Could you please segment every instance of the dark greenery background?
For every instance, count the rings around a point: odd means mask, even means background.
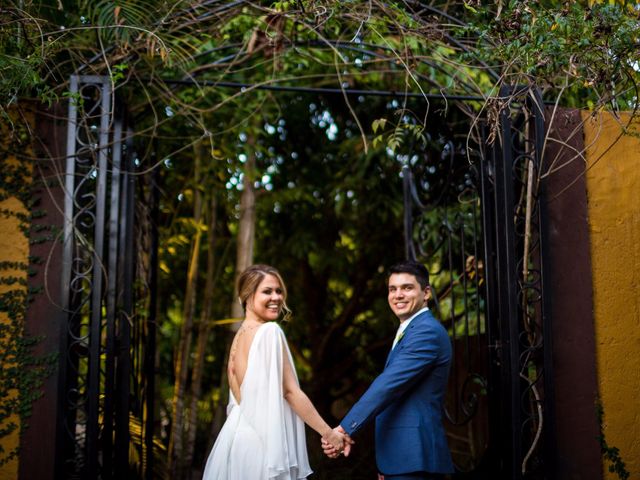
[[[476,159],[479,120],[487,121],[489,133],[496,134],[497,116],[507,100],[499,96],[501,86],[520,85],[540,88],[546,101],[580,108],[636,111],[640,15],[636,2],[495,1],[411,2],[256,1],[252,2],[124,0],[11,0],[0,8],[0,112],[11,131],[19,132],[6,112],[26,97],[46,103],[66,101],[71,73],[108,75],[130,113],[140,151],[139,172],[159,169],[161,183],[159,344],[158,435],[167,443],[174,380],[175,346],[179,343],[189,251],[194,234],[206,227],[193,218],[194,192],[217,197],[216,268],[212,321],[228,318],[232,301],[239,198],[243,175],[252,176],[257,194],[255,261],[277,265],[288,283],[294,319],[285,326],[304,387],[325,417],[335,422],[382,366],[395,325],[386,305],[383,271],[405,253],[402,243],[401,165],[405,163],[426,165],[432,202],[446,188],[443,205],[456,205],[466,167]],[[202,396],[198,402],[197,445],[193,468],[198,470],[210,445],[214,406],[225,399],[221,376],[228,335],[224,326],[213,326],[209,336]],[[217,81],[251,84],[370,89],[473,96],[479,100],[467,102],[387,97],[295,94],[221,87]],[[352,463],[324,463],[313,436],[309,442],[319,478],[336,478],[335,467],[351,478],[370,476],[373,466],[369,433],[359,444]],[[427,253],[436,245],[443,211],[435,209],[425,219],[435,233],[424,240]],[[195,181],[194,158],[199,147],[207,152],[200,179]],[[196,310],[202,309],[205,263],[200,268]],[[165,79],[196,80],[197,86],[166,84]],[[246,169],[247,156],[256,154],[256,171]],[[448,148],[455,152],[453,166],[441,153]],[[433,268],[458,269],[435,258]]]
[[[388,266],[404,257],[402,190],[401,168],[403,163],[402,148],[392,155],[384,145],[364,153],[349,113],[340,98],[284,94],[271,95],[258,114],[255,149],[259,157],[256,248],[255,261],[277,265],[287,282],[294,319],[283,325],[296,360],[303,387],[323,415],[331,422],[337,422],[383,366],[396,323],[386,303],[385,272]],[[187,153],[171,158],[171,168],[163,167],[164,193],[162,204],[165,226],[161,261],[165,266],[161,284],[162,311],[169,312],[161,331],[167,347],[161,350],[161,371],[171,371],[171,346],[175,344],[178,324],[171,321],[173,312],[179,312],[187,268],[185,252],[188,247],[189,224],[176,221],[181,212],[189,216],[189,186],[192,165]],[[223,319],[228,313],[229,299],[233,299],[233,235],[238,189],[221,183],[210,187],[230,202],[222,206],[218,257],[225,260],[216,291],[216,315]],[[452,111],[447,117],[442,110],[429,130],[430,140],[404,148],[435,166],[433,178],[443,178],[439,163],[445,139],[457,143],[457,152],[464,152],[465,122]],[[209,443],[208,433],[223,364],[225,335],[223,327],[214,327],[207,367],[206,389],[201,416],[202,443],[199,447],[199,458],[203,459]],[[361,437],[352,462],[340,466],[340,471],[364,477],[375,473],[370,430]],[[355,107],[360,119],[367,124],[397,109],[397,102],[390,98],[360,97]],[[317,438],[312,434],[308,442],[314,451],[316,470],[331,473],[338,465],[326,463],[320,455]],[[246,148],[243,139],[249,130],[240,128],[229,133],[229,142],[236,156]],[[169,398],[174,379],[165,376],[162,380],[165,398]],[[221,159],[232,179],[238,173],[230,159]],[[410,110],[417,112],[426,108],[425,102],[413,101]],[[439,211],[433,213],[433,223],[438,224],[441,220]],[[465,155],[460,155],[458,161],[467,162]]]

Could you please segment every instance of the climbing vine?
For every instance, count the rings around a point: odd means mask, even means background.
[[[626,467],[625,463],[620,455],[619,449],[608,445],[604,432],[604,410],[600,399],[597,399],[596,404],[596,413],[599,429],[599,434],[597,438],[599,443],[602,455],[604,460],[609,463],[608,467],[608,471],[616,474],[619,479],[626,480],[630,477],[630,474]]]
[[[41,264],[41,258],[29,257],[27,263],[19,261],[0,261],[0,315],[4,317],[0,325],[0,440],[26,428],[31,414],[33,402],[42,396],[42,382],[52,371],[56,358],[55,354],[40,356],[34,354],[34,348],[43,337],[29,335],[25,329],[25,318],[27,309],[34,296],[40,292],[41,288],[29,284],[28,278],[35,275],[37,266]],[[5,200],[12,198],[19,200],[27,213],[9,208],[0,208],[0,217],[12,217],[18,220],[20,233],[32,244],[47,241],[50,237],[41,233],[49,228],[45,226],[32,226],[32,220],[45,214],[36,209],[38,200],[34,193],[35,185],[32,181],[31,170],[27,161],[11,162],[9,157],[23,147],[28,138],[26,127],[20,123],[16,123],[12,132],[3,136],[9,145],[5,145],[1,153],[2,170],[0,168],[0,201],[6,204]],[[0,443],[0,467],[15,458],[18,452],[18,445],[6,451]],[[15,420],[16,414],[20,421],[19,425]]]

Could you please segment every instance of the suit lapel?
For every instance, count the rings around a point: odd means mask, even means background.
[[[387,367],[389,363],[394,352],[395,348],[393,349],[391,349],[387,357],[385,365],[385,369]]]
[[[418,319],[417,318],[413,320],[412,320],[411,324],[404,330],[403,334],[396,344],[395,347],[392,348],[389,353],[385,364],[385,369],[399,349],[401,344],[404,340],[406,335],[409,334],[409,329],[413,326],[413,322]]]
[[[402,336],[396,344],[396,346],[390,350],[385,365],[385,369],[395,355],[399,349],[402,342],[405,341],[405,337],[409,336],[416,325],[416,322],[420,322],[424,315],[428,314],[428,310],[421,314],[417,317],[413,319],[406,329],[404,331]]]

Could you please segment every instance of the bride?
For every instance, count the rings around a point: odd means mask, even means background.
[[[228,364],[228,374],[230,390],[227,419],[211,451],[204,472],[203,480],[285,480],[304,479],[312,473],[308,462],[303,421],[321,435],[323,439],[342,451],[350,440],[339,432],[332,430],[319,414],[307,396],[300,388],[284,333],[276,322],[282,312],[289,316],[290,312],[286,304],[286,288],[278,270],[266,265],[255,265],[246,269],[239,277],[237,286],[240,301],[245,311],[245,317],[232,342]]]

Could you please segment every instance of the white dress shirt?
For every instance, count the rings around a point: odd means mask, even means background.
[[[417,312],[408,319],[400,323],[393,343],[392,348],[393,349],[401,338],[404,332],[412,320],[419,315],[429,309],[428,307],[424,307]]]

